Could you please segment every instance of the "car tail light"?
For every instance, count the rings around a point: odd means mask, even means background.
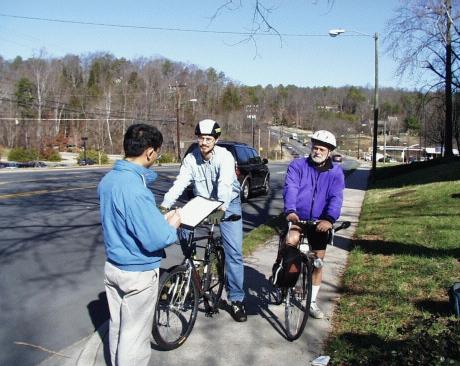
[[[241,173],[239,169],[238,166],[235,166],[235,172],[237,177],[238,177],[242,174]]]

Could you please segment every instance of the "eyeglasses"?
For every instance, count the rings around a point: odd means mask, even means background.
[[[210,136],[199,136],[198,139],[201,142],[211,143],[215,141],[215,138]]]

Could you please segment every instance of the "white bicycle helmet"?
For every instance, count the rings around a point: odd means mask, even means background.
[[[217,139],[221,134],[221,129],[218,123],[215,121],[211,119],[205,119],[200,121],[197,125],[195,129],[195,134],[196,136],[203,135],[210,135]]]
[[[330,150],[334,150],[336,147],[336,139],[334,135],[330,132],[325,130],[318,130],[311,135],[311,142],[314,143],[319,143],[324,145],[330,149]]]

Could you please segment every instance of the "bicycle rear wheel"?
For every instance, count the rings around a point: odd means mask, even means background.
[[[223,248],[218,245],[212,247],[210,254],[210,260],[208,265],[203,287],[204,291],[204,299],[206,308],[207,311],[214,312],[218,309],[220,299],[222,295],[224,284],[224,276],[225,256]]]
[[[293,341],[300,337],[305,327],[309,314],[309,309],[311,301],[312,279],[311,262],[302,260],[301,271],[294,287],[288,289],[287,292],[285,302],[285,327],[287,339]]]
[[[186,266],[179,266],[168,272],[166,272],[161,276],[152,332],[153,337],[159,347],[165,350],[171,350],[179,347],[187,339],[193,328],[197,316],[199,297],[199,292],[192,278],[189,278],[192,274]]]

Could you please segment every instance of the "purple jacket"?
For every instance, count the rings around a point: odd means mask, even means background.
[[[343,170],[340,166],[332,164],[330,158],[326,163],[325,168],[317,168],[313,163],[310,158],[305,159],[295,159],[288,166],[283,195],[284,201],[284,211],[286,215],[294,211],[301,220],[312,220],[325,219],[333,223],[339,218],[343,201],[343,191],[345,186]]]

